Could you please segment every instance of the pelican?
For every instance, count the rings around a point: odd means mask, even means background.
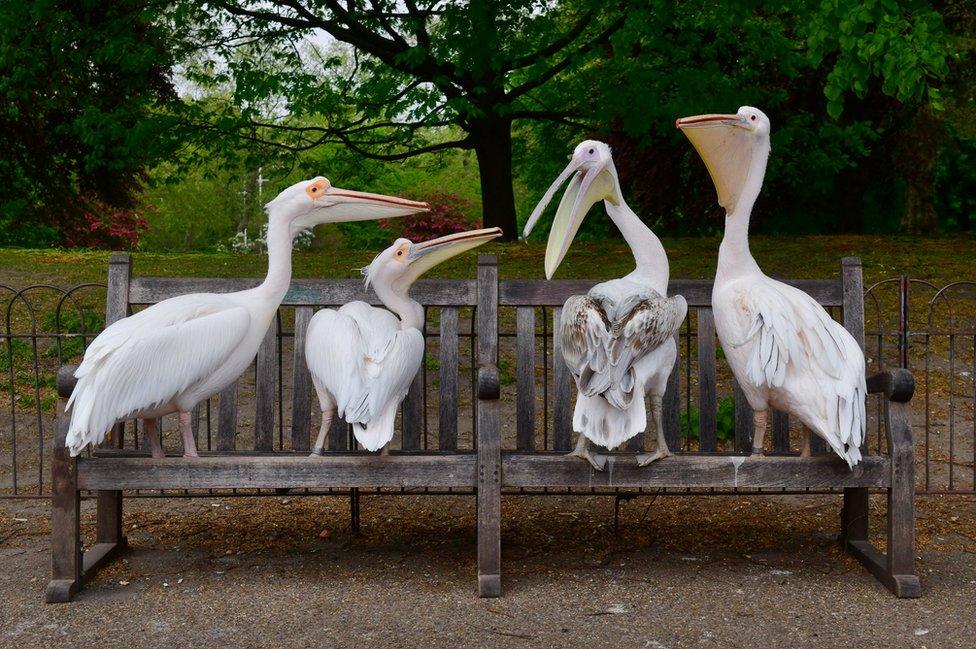
[[[734,374],[755,413],[752,456],[763,456],[763,441],[770,405],[797,417],[804,425],[803,457],[809,456],[811,429],[853,468],[861,459],[860,447],[865,435],[865,358],[856,340],[809,295],[791,286],[765,276],[749,251],[748,236],[749,217],[762,185],[770,150],[770,122],[764,112],[744,105],[733,115],[706,115],[677,119],[676,126],[684,132],[704,161],[717,190],[719,204],[726,210],[725,233],[720,247],[712,300],[717,335]]]
[[[428,204],[398,198],[335,188],[326,178],[317,177],[287,188],[266,206],[269,222],[267,234],[268,270],[265,280],[257,288],[226,294],[189,294],[167,299],[110,325],[93,340],[75,374],[77,382],[68,404],[72,416],[65,444],[76,457],[87,444],[99,444],[116,421],[132,418],[142,418],[154,458],[165,457],[155,419],[166,414],[178,413],[185,457],[198,456],[190,424],[190,411],[202,400],[230,385],[251,363],[290,284],[292,241],[297,234],[320,223],[390,218],[428,210]]]
[[[571,296],[563,307],[560,332],[563,356],[579,388],[572,425],[579,436],[573,455],[586,460],[597,470],[604,470],[606,457],[590,452],[588,441],[613,449],[647,428],[644,396],[649,393],[658,442],[656,452],[636,456],[641,467],[671,454],[664,436],[661,404],[677,353],[674,337],[687,314],[687,304],[683,296],[666,297],[669,278],[669,263],[662,243],[625,203],[608,145],[588,139],[577,146],[569,164],[546,192],[526,224],[522,237],[526,238],[559,187],[572,176],[555,214],[546,249],[545,274],[550,280],[565,255],[589,208],[602,199],[606,212],[623,235],[634,255],[637,268],[625,277],[598,284],[584,296]]]
[[[353,425],[355,438],[366,450],[387,452],[386,446],[393,437],[396,412],[420,366],[424,355],[424,308],[409,297],[409,288],[422,274],[439,263],[500,236],[503,232],[497,227],[453,234],[419,243],[403,238],[398,239],[362,270],[367,288],[371,286],[387,310],[371,306],[361,301],[350,302],[337,310],[323,308],[314,315],[308,326],[305,350],[306,359],[321,406],[322,422],[311,456],[324,456],[326,436],[336,413]]]

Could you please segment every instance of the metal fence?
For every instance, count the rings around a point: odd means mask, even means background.
[[[865,288],[866,353],[870,370],[899,366],[914,370],[918,386],[913,407],[918,464],[917,474],[919,494],[976,494],[976,420],[973,415],[976,392],[976,281],[960,281],[939,288],[927,281],[902,276],[881,280]],[[94,283],[65,288],[38,284],[19,289],[0,284],[0,303],[3,307],[4,326],[0,354],[0,498],[44,498],[48,492],[49,457],[54,424],[55,376],[60,364],[77,361],[104,323],[105,285]],[[289,322],[277,319],[279,362],[277,436],[280,441],[289,422],[283,405],[290,391],[281,362],[291,356],[287,349],[292,343]],[[201,405],[198,422],[201,440],[210,439],[210,402]],[[682,364],[682,385],[689,389],[696,377],[690,362]],[[871,448],[882,448],[880,427]],[[693,335],[689,326],[686,334],[688,346]],[[133,426],[131,444],[138,444]],[[248,376],[241,386],[246,392]],[[685,405],[690,408],[690,393]]]

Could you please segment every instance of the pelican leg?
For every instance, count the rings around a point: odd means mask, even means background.
[[[184,452],[184,457],[198,457],[196,445],[196,440],[193,434],[190,417],[191,417],[191,412],[179,412],[179,427],[182,437]]]
[[[149,443],[152,457],[158,459],[165,458],[165,453],[161,444],[161,438],[160,433],[156,424],[156,420],[152,418],[143,419],[144,433]]]
[[[811,457],[811,437],[812,433],[810,428],[804,424],[803,429],[803,443],[800,454],[800,458],[807,458]]]
[[[390,455],[389,447],[388,445],[384,445],[381,449],[379,455],[383,457],[386,457]]]
[[[334,407],[323,410],[322,421],[317,439],[309,457],[325,456],[325,446],[326,438],[336,411]]]
[[[751,457],[755,458],[764,457],[764,436],[767,426],[768,410],[758,410],[754,412],[754,433],[753,437]]]
[[[650,454],[644,453],[637,455],[637,464],[642,467],[650,464],[656,461],[672,455],[670,451],[664,435],[663,416],[663,397],[656,395],[651,397],[651,412],[658,438],[656,451]]]
[[[574,450],[569,455],[581,458],[585,460],[595,469],[599,471],[603,471],[607,460],[606,456],[593,453],[589,448],[589,440],[580,432],[578,439],[578,443]]]

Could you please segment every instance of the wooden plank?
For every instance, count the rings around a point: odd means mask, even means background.
[[[521,452],[535,449],[536,406],[535,329],[535,307],[527,307],[523,306],[516,309],[516,326],[517,330],[516,347],[517,389],[516,419],[517,429],[517,447]]]
[[[180,295],[197,292],[226,293],[254,288],[261,283],[262,279],[220,278],[133,278],[130,290],[130,304],[149,304]],[[282,302],[283,306],[306,306],[339,305],[358,300],[377,306],[382,304],[374,292],[365,289],[361,280],[351,279],[293,279],[289,289]],[[429,306],[474,306],[476,302],[475,281],[469,280],[426,279],[418,281],[411,286],[411,297],[422,304]]]
[[[306,362],[305,349],[308,326],[313,314],[313,309],[309,307],[296,307],[295,312],[293,365],[294,365],[292,414],[291,449],[302,451],[310,451],[310,436],[311,410],[313,406],[312,393],[313,389],[311,377]],[[319,406],[316,399],[314,408]]]
[[[260,346],[255,360],[256,370],[256,382],[254,448],[259,451],[270,451],[274,447],[275,402],[277,379],[276,375],[277,337],[277,319],[273,319]]]
[[[717,443],[717,402],[716,387],[717,383],[716,360],[716,338],[714,318],[711,308],[702,307],[697,310],[698,381],[699,395],[698,403],[699,421],[699,445],[701,451],[715,451]]]
[[[663,411],[662,415],[665,431],[665,438],[670,450],[673,452],[681,448],[680,425],[681,402],[680,397],[680,378],[681,372],[680,368],[681,358],[680,329],[674,337],[678,352],[668,381],[666,392],[663,399]]]
[[[80,536],[80,496],[76,486],[77,467],[75,459],[71,458],[65,445],[70,419],[63,410],[67,399],[58,399],[56,424],[51,469],[51,536],[52,578],[46,589],[46,602],[68,602],[80,586],[82,560]]]
[[[415,450],[420,448],[423,429],[424,401],[423,362],[412,382],[407,395],[402,402],[401,419],[401,447],[405,450]]]
[[[348,422],[337,416],[333,418],[327,437],[328,441],[328,449],[331,451],[337,451],[348,450],[350,447],[350,430]]]
[[[747,398],[736,380],[734,391],[735,409],[735,450],[739,452],[749,452],[752,447],[752,440],[754,429],[754,422],[753,411],[747,400]]]
[[[569,451],[571,447],[573,409],[571,395],[574,388],[574,382],[570,371],[566,364],[562,354],[561,324],[562,306],[553,308],[553,321],[552,375],[553,379],[552,392],[553,396],[552,413],[552,430],[553,448],[557,451]]]
[[[499,413],[500,389],[498,371],[498,276],[497,259],[493,256],[481,255],[478,260],[477,295],[478,350],[476,391],[477,499],[477,519],[478,523],[477,542],[478,592],[480,597],[498,597],[501,592],[501,439]]]
[[[162,459],[123,457],[85,458],[78,466],[79,486],[83,489],[165,489],[246,488],[413,487],[460,487],[473,488],[476,484],[476,456],[471,453],[404,455],[363,455],[347,454],[312,457],[296,454],[271,453],[266,455],[245,456],[241,455],[203,456],[196,458],[169,457]]]
[[[773,451],[776,453],[787,453],[790,449],[789,426],[789,414],[778,410],[771,409],[770,425],[772,438]]]
[[[457,307],[441,307],[440,314],[439,358],[439,396],[438,445],[440,450],[457,450],[458,399],[459,369],[459,311]]]
[[[219,393],[218,410],[218,432],[217,451],[223,451],[235,450],[236,446],[237,424],[237,402],[238,382],[237,380]]]
[[[558,280],[552,281],[530,280],[504,280],[499,285],[499,306],[562,306],[570,296],[587,293],[599,280]],[[782,280],[804,291],[824,306],[839,306],[842,302],[842,290],[840,282],[833,280]],[[668,295],[680,294],[684,296],[690,307],[709,307],[711,303],[712,282],[703,280],[677,280],[669,282]]]
[[[132,266],[130,254],[115,252],[110,257],[107,283],[106,304],[106,326],[124,318],[129,314],[130,293]],[[96,542],[117,543],[124,539],[122,528],[123,522],[123,494],[119,491],[110,491],[97,493],[96,534]],[[125,422],[119,422],[113,427],[112,434],[106,437],[99,446],[103,448],[122,448]]]
[[[852,470],[838,457],[806,458],[772,456],[754,459],[744,456],[683,454],[664,459],[645,467],[638,467],[634,455],[610,455],[605,471],[597,471],[577,458],[548,453],[503,454],[502,484],[510,488],[539,487],[592,488],[597,487],[662,488],[800,488],[885,487],[890,481],[890,461],[884,456],[867,456]]]

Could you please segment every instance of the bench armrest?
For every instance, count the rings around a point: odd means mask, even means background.
[[[74,375],[78,367],[77,365],[70,364],[61,366],[58,371],[56,382],[57,390],[60,397],[65,398],[70,398],[77,381]]]
[[[478,367],[477,382],[477,398],[483,400],[498,400],[500,397],[500,381],[498,368],[493,364],[485,364]]]
[[[867,378],[868,393],[884,393],[888,400],[906,404],[912,397],[915,389],[915,382],[913,374],[908,370],[899,368],[881,371]]]
[[[915,387],[914,376],[908,369],[890,369],[879,372],[867,378],[868,393],[882,393],[885,397],[883,412],[889,452],[896,466],[900,464],[907,467],[909,480],[913,471],[915,450],[911,424],[909,402],[913,395]]]

